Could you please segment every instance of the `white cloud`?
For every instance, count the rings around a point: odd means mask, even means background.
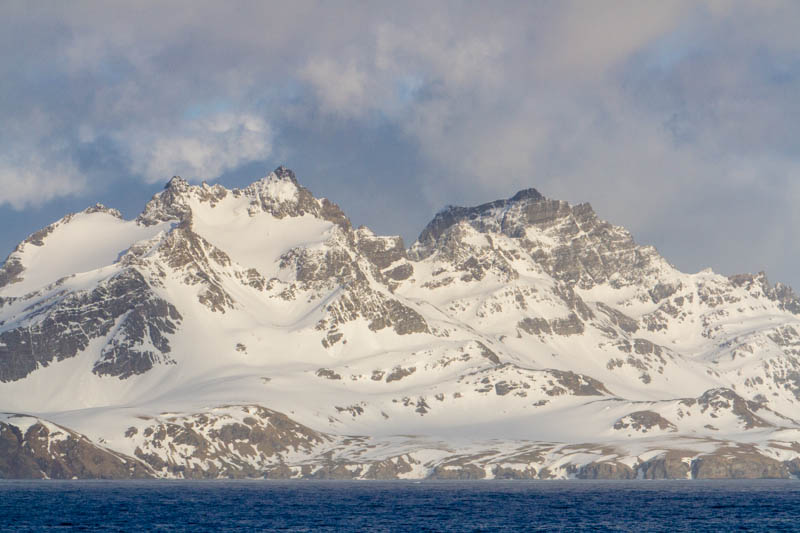
[[[87,184],[85,179],[74,165],[68,162],[60,161],[47,161],[37,156],[30,156],[26,158],[17,158],[15,162],[0,158],[0,205],[4,204],[18,210],[31,206],[40,206],[58,197],[73,195],[84,192]]]
[[[56,198],[78,194],[85,191],[87,183],[85,176],[81,173],[70,154],[69,141],[51,133],[63,127],[61,121],[39,108],[34,108],[15,116],[7,116],[0,131],[0,205],[6,205],[18,210],[31,206],[40,206]]]
[[[367,101],[367,83],[369,76],[352,61],[348,64],[341,64],[331,59],[313,59],[299,72],[300,78],[308,82],[315,92],[316,96],[324,110],[328,112],[345,116],[360,116],[371,107],[374,101]]]
[[[272,134],[266,122],[259,117],[251,114],[218,113],[207,117],[182,121],[171,127],[164,124],[137,125],[111,135],[121,148],[128,153],[132,163],[131,170],[148,182],[161,182],[173,175],[180,175],[186,179],[195,181],[215,179],[225,172],[252,161],[265,159],[270,155],[272,147]]]
[[[480,33],[459,34],[451,21],[432,16],[430,20],[422,19],[406,26],[381,22],[361,35],[361,46],[347,46],[331,49],[320,48],[298,69],[297,76],[311,88],[323,112],[347,118],[359,118],[374,112],[396,119],[402,120],[415,96],[413,92],[422,89],[426,83],[436,84],[438,90],[449,96],[454,90],[501,89],[503,64],[501,59],[505,44],[496,36]]]
[[[553,74],[582,77],[606,76],[609,70],[649,43],[673,29],[694,10],[702,7],[701,3],[684,0],[671,0],[660,2],[643,2],[639,0],[618,0],[614,2],[590,2],[573,0],[564,2],[555,16],[550,30],[546,31],[536,55],[545,64],[543,69]]]

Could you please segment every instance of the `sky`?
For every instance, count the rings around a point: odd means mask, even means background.
[[[293,169],[304,187],[339,204],[357,226],[363,224],[382,234],[401,234],[409,245],[435,213],[447,204],[472,205],[512,196],[518,189],[534,187],[548,197],[591,204],[600,217],[628,228],[639,243],[654,245],[675,267],[692,272],[708,267],[724,274],[765,270],[771,281],[784,281],[800,290],[800,208],[800,2],[716,0],[666,1],[384,2],[203,2],[61,2],[0,0],[0,255],[4,257],[27,235],[64,215],[100,202],[132,219],[172,175],[234,187],[247,185],[281,164]]]

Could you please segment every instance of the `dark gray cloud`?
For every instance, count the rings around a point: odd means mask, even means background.
[[[765,269],[774,277],[800,286],[800,243],[794,235],[800,191],[800,39],[795,28],[800,12],[797,2],[677,1],[650,3],[622,0],[613,2],[396,3],[352,2],[209,2],[53,3],[3,2],[0,11],[0,75],[0,222],[5,226],[0,243],[7,251],[29,231],[71,209],[100,200],[131,212],[172,174],[238,185],[256,178],[278,163],[290,165],[313,191],[339,202],[356,222],[411,239],[443,203],[481,203],[533,185],[551,197],[591,202],[602,217],[630,228],[641,242],[654,243],[676,266],[693,271],[709,265],[724,273]]]

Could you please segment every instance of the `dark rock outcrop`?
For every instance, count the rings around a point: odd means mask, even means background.
[[[84,436],[62,427],[47,423],[36,422],[23,431],[13,424],[15,418],[11,417],[8,423],[0,422],[0,478],[15,479],[47,478],[52,479],[111,479],[146,478],[154,476],[149,467],[137,459],[114,452],[93,443]]]
[[[9,257],[0,268],[0,288],[22,280],[20,274],[24,273],[24,268],[18,258],[13,257]]]
[[[718,388],[707,391],[701,396],[695,400],[703,413],[709,412],[713,415],[720,411],[729,412],[738,417],[745,429],[769,427],[772,425],[754,413],[754,410],[760,408],[759,404],[755,402],[750,402],[744,399],[731,389],[723,388]],[[683,402],[691,402],[694,400],[683,400]]]
[[[790,474],[787,465],[775,459],[762,455],[750,447],[735,447],[733,448],[722,448],[711,454],[703,455],[694,460],[692,464],[692,477],[696,479],[743,479],[776,478],[782,479],[789,478]]]
[[[58,292],[26,309],[17,319],[27,325],[8,329],[0,333],[0,381],[14,381],[24,378],[40,366],[46,366],[53,362],[73,357],[86,348],[91,340],[113,334],[109,337],[93,370],[97,374],[123,378],[149,370],[156,363],[168,363],[170,348],[168,336],[175,332],[182,317],[173,305],[157,297],[139,272],[134,269],[128,269],[100,283],[92,290],[73,292]],[[144,348],[151,343],[155,350]]]
[[[449,228],[461,221],[470,221],[480,225],[480,229],[487,229],[481,224],[484,219],[497,213],[507,211],[510,206],[518,202],[527,204],[526,219],[531,222],[545,220],[552,216],[553,204],[546,202],[541,194],[534,189],[527,189],[517,193],[514,197],[507,200],[499,200],[474,207],[467,207],[449,206],[435,215],[434,219],[424,228],[418,239],[418,246],[415,251],[418,258],[424,258],[432,253],[432,248],[441,235]],[[502,220],[498,223],[502,228]]]
[[[474,464],[448,464],[436,466],[429,476],[429,479],[436,480],[476,480],[483,479],[487,476],[485,470],[479,466]]]
[[[594,462],[583,466],[579,468],[577,475],[578,479],[594,479],[619,480],[634,479],[636,476],[636,471],[627,465],[614,461],[603,461],[601,462]]]
[[[640,464],[638,470],[641,477],[645,479],[687,479],[691,473],[691,460],[685,459],[692,456],[691,452],[669,451]]]
[[[330,437],[298,423],[281,413],[259,406],[229,406],[217,415],[213,412],[180,417],[173,417],[150,424],[140,433],[130,435],[138,444],[134,455],[160,474],[199,479],[225,477],[235,478],[273,476],[280,472],[272,470],[283,464],[288,453],[310,453],[321,444],[330,442]]]
[[[633,431],[645,433],[655,428],[664,431],[677,431],[677,427],[671,422],[655,412],[645,410],[631,413],[617,420],[613,426],[615,430],[625,430],[629,429]]]

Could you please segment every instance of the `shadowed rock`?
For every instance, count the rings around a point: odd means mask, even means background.
[[[149,467],[137,459],[103,448],[89,441],[86,437],[68,429],[48,423],[37,422],[31,425],[23,432],[13,423],[16,418],[12,417],[6,422],[0,422],[0,478],[13,479],[47,478],[52,479],[110,479],[147,478],[153,475]]]
[[[175,332],[182,317],[171,303],[156,297],[138,270],[129,269],[97,285],[94,289],[69,293],[57,293],[25,310],[25,315],[18,318],[30,322],[28,326],[11,329],[0,334],[0,381],[13,381],[22,379],[41,366],[47,366],[52,362],[74,357],[88,346],[91,340],[113,334],[101,350],[101,357],[92,370],[99,375],[108,375],[124,378],[147,371],[157,362],[169,362],[170,345],[167,336]],[[155,351],[143,347],[151,343]]]
[[[668,451],[639,465],[638,470],[641,477],[645,479],[687,479],[690,475],[692,462],[689,458],[695,454],[692,452]]]
[[[615,430],[623,430],[630,429],[634,431],[646,433],[654,428],[660,430],[673,432],[678,430],[674,424],[657,413],[652,411],[636,411],[618,419],[613,426]]]
[[[0,269],[0,288],[10,284],[18,282],[22,280],[21,274],[24,272],[24,268],[19,260],[20,259],[9,257]]]
[[[784,479],[790,477],[787,465],[775,459],[763,456],[750,446],[731,447],[720,448],[712,454],[703,455],[697,458],[692,464],[692,476],[696,479],[721,479],[725,478],[742,479],[773,478]]]
[[[595,479],[618,480],[634,479],[636,476],[636,471],[626,464],[613,461],[605,461],[601,462],[594,462],[580,467],[576,476],[581,479]]]

